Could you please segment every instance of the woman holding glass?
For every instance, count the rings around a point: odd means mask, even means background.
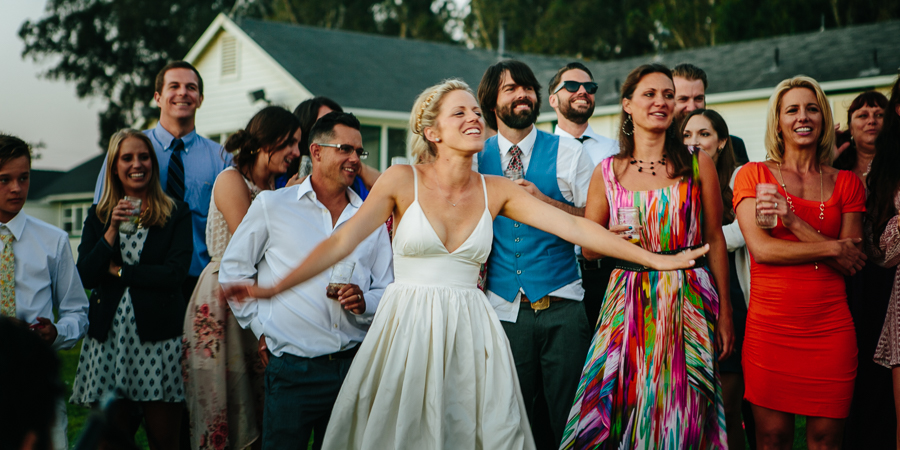
[[[116,394],[125,398],[123,409],[113,415],[121,435],[132,439],[143,417],[150,449],[177,449],[184,397],[181,367],[181,338],[185,307],[181,286],[190,266],[192,250],[190,211],[186,203],[173,200],[166,195],[159,182],[159,165],[149,138],[137,130],[124,129],[111,136],[107,159],[105,183],[99,203],[91,207],[86,218],[78,251],[77,267],[84,287],[91,289],[88,336],[84,341],[73,387],[72,403],[96,406],[106,394]]]
[[[733,350],[733,331],[728,286],[728,259],[721,226],[722,202],[715,166],[708,154],[686,148],[673,121],[675,101],[672,74],[664,65],[652,64],[633,69],[621,87],[622,114],[619,155],[604,160],[593,173],[584,217],[619,231],[630,242],[635,235],[641,248],[658,253],[676,253],[708,242],[710,250],[706,260],[687,270],[660,271],[618,260],[611,275],[600,317],[560,448],[620,448],[624,449],[665,448],[717,449],[726,447],[725,421],[716,358],[726,358]],[[587,260],[603,256],[586,247],[582,252]],[[638,227],[633,216],[636,209],[643,226]]]
[[[275,176],[285,172],[300,155],[298,146],[301,136],[300,122],[292,113],[279,106],[268,106],[255,114],[246,127],[232,134],[225,144],[225,149],[234,155],[234,165],[219,174],[213,187],[206,229],[206,239],[211,261],[201,274],[189,303],[183,326],[184,372],[187,405],[190,413],[191,445],[192,449],[217,448],[216,442],[225,442],[231,448],[242,449],[255,442],[262,432],[263,370],[265,365],[257,351],[265,355],[265,336],[258,341],[250,329],[243,330],[233,316],[227,304],[218,298],[219,287],[218,275],[221,258],[234,232],[243,219],[251,203],[261,191],[273,189]]]
[[[688,114],[682,122],[681,134],[684,140],[684,144],[698,148],[710,156],[716,168],[723,203],[722,218],[722,228],[728,252],[729,276],[729,288],[735,334],[734,352],[727,358],[720,362],[719,367],[723,396],[729,447],[740,448],[744,447],[745,427],[742,418],[743,390],[743,376],[741,366],[741,352],[747,312],[747,305],[745,301],[749,296],[749,255],[732,205],[734,178],[738,170],[731,139],[725,120],[716,111],[705,109],[697,109]],[[753,433],[752,422],[746,428],[747,433]],[[751,414],[748,405],[747,415]]]
[[[743,352],[745,397],[752,405],[756,426],[757,443],[764,448],[790,449],[793,441],[795,414],[807,416],[807,440],[811,448],[840,448],[844,420],[849,412],[857,363],[857,352],[854,328],[847,304],[843,275],[855,274],[864,264],[865,257],[858,247],[861,241],[865,197],[863,185],[852,172],[833,169],[829,165],[833,151],[834,133],[830,106],[819,85],[811,78],[800,76],[780,82],[770,100],[765,141],[769,161],[744,165],[736,177],[733,200],[739,223],[751,255],[751,290]]]

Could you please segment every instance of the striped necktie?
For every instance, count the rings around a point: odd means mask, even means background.
[[[175,139],[172,143],[173,150],[168,165],[166,192],[172,198],[180,201],[184,201],[184,192],[185,188],[184,179],[185,172],[182,157],[182,153],[184,149],[184,142],[180,139]]]
[[[12,248],[13,234],[2,234],[0,238],[3,244],[3,248],[0,252],[0,316],[15,317],[16,313],[15,280],[15,260]]]

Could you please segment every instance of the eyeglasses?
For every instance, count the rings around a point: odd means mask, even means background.
[[[555,94],[564,88],[569,92],[574,93],[578,91],[583,85],[587,93],[592,95],[596,93],[598,89],[598,84],[592,81],[590,82],[564,81],[557,88],[553,93]]]
[[[365,159],[368,157],[369,153],[362,148],[354,148],[353,146],[346,144],[337,144],[315,143],[317,145],[324,147],[330,147],[338,149],[338,152],[343,155],[349,155],[354,152],[357,154],[360,159]]]

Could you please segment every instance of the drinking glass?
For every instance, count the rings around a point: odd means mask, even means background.
[[[338,293],[345,285],[350,283],[353,271],[356,263],[347,261],[340,261],[332,267],[331,276],[326,291],[326,297],[336,300],[338,299]]]
[[[617,209],[617,223],[620,225],[628,225],[634,227],[630,230],[622,233],[630,235],[628,242],[635,244],[639,244],[640,240],[640,236],[635,231],[641,226],[640,211],[637,207],[622,207]]]
[[[777,215],[773,214],[761,214],[757,208],[756,217],[756,222],[758,227],[764,229],[773,229],[777,224]],[[768,193],[772,193],[777,192],[777,185],[768,183],[760,183],[756,185],[756,194],[758,199],[761,194]]]
[[[131,235],[136,233],[140,219],[141,207],[142,201],[140,198],[129,196],[125,196],[124,199],[133,205],[129,215],[129,219],[120,223],[119,227],[119,231],[125,234]]]

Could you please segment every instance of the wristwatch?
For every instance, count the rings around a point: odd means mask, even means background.
[[[122,276],[122,267],[120,267],[117,272],[117,277],[121,278]]]

